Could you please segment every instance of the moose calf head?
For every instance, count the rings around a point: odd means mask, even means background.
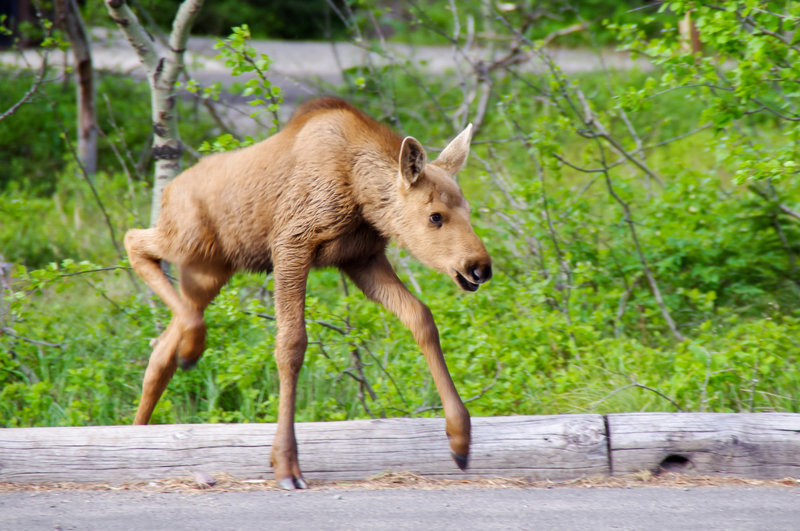
[[[404,205],[402,222],[404,229],[401,240],[421,262],[432,268],[449,275],[464,290],[475,291],[492,276],[491,260],[481,240],[475,235],[469,220],[470,208],[454,178],[464,166],[468,157],[472,131],[471,123],[446,147],[435,161],[428,163],[426,152],[420,143],[413,137],[405,137],[400,148],[398,182],[399,196]]]

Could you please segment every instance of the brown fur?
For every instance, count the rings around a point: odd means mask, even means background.
[[[306,281],[312,267],[336,266],[343,270],[367,296],[389,308],[412,332],[427,360],[445,409],[446,429],[455,459],[462,468],[466,466],[470,437],[469,414],[460,399],[447,370],[431,312],[399,282],[384,253],[389,238],[394,237],[425,264],[451,276],[462,289],[473,290],[491,277],[490,257],[469,224],[469,207],[452,176],[463,167],[469,150],[470,126],[429,165],[422,145],[411,137],[403,138],[340,99],[322,97],[300,107],[283,131],[253,146],[204,158],[165,187],[158,225],[152,229],[130,230],[124,238],[132,267],[173,311],[172,321],[155,345],[145,376],[142,396],[134,423],[147,424],[157,401],[180,363],[189,367],[199,359],[206,345],[203,311],[236,270],[274,271],[277,330],[275,355],[280,377],[279,422],[271,457],[278,483],[285,488],[305,488],[298,464],[294,427],[295,389],[307,342],[304,320]],[[159,268],[159,260],[167,260],[180,268],[180,296]]]

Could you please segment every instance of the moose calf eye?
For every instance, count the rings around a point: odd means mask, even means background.
[[[432,224],[439,225],[442,223],[442,215],[438,213],[433,213],[435,214],[431,214],[429,219]]]

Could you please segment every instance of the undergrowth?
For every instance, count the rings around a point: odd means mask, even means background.
[[[798,208],[793,161],[797,128],[778,114],[738,108],[750,102],[708,87],[715,72],[689,56],[646,72],[604,72],[566,77],[542,58],[545,73],[519,70],[497,79],[467,167],[458,179],[472,205],[474,226],[493,258],[495,277],[475,294],[463,294],[451,280],[422,267],[402,249],[390,247],[390,257],[402,279],[433,310],[452,377],[473,415],[643,411],[799,411],[800,272],[797,265],[799,225],[792,215]],[[58,141],[36,141],[39,124],[23,119],[16,122],[19,146],[3,143],[10,159],[0,200],[0,252],[4,258],[0,316],[0,426],[80,425],[130,423],[152,340],[168,322],[168,311],[138,282],[114,246],[127,228],[147,225],[149,186],[134,170],[128,146],[144,144],[147,135],[135,111],[112,127],[108,115],[101,123],[127,162],[127,173],[108,143],[94,184],[109,214],[110,225]],[[376,416],[439,415],[440,404],[422,356],[410,333],[388,312],[372,304],[334,269],[311,273],[306,304],[309,345],[298,388],[297,420],[333,420]],[[275,331],[271,276],[238,273],[207,310],[208,347],[197,369],[177,374],[155,411],[153,422],[214,422],[275,421],[279,385],[272,355]],[[433,146],[443,145],[462,119],[481,114],[475,103],[459,116],[466,86],[482,79],[411,77],[406,63],[374,65],[345,72],[345,86],[334,88],[372,114]],[[143,109],[142,89],[125,80],[105,78],[114,108]],[[197,110],[183,139],[191,146],[207,141],[226,150],[212,121]],[[727,25],[699,11],[708,32]],[[10,83],[9,102],[25,89],[24,83]],[[57,111],[71,115],[70,99],[62,98]],[[783,101],[766,91],[764,105]],[[641,53],[656,53],[628,40]],[[734,74],[713,83],[733,83]]]

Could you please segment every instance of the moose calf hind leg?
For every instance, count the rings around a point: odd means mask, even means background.
[[[179,365],[182,370],[189,370],[195,367],[203,353],[205,349],[206,327],[201,315],[193,315],[188,324],[184,323],[181,337],[176,354],[177,360]]]
[[[205,350],[206,326],[203,317],[203,312],[208,305],[219,292],[222,286],[229,280],[231,273],[229,269],[210,265],[196,264],[180,266],[180,289],[183,300],[183,310],[180,316],[181,338],[177,351],[177,355],[181,368],[185,370],[190,369],[196,365]]]
[[[134,425],[147,424],[158,401],[175,372],[177,366],[175,354],[181,335],[174,317],[167,329],[158,339],[149,360],[142,386],[142,394],[135,418]]]
[[[278,426],[272,446],[271,459],[277,483],[279,487],[286,490],[305,489],[307,485],[300,470],[294,426],[294,414],[296,403],[296,387],[299,374],[303,363],[307,342],[307,337],[304,325],[300,327],[284,327],[283,331],[279,329],[276,345],[275,355],[280,379],[280,392]]]

